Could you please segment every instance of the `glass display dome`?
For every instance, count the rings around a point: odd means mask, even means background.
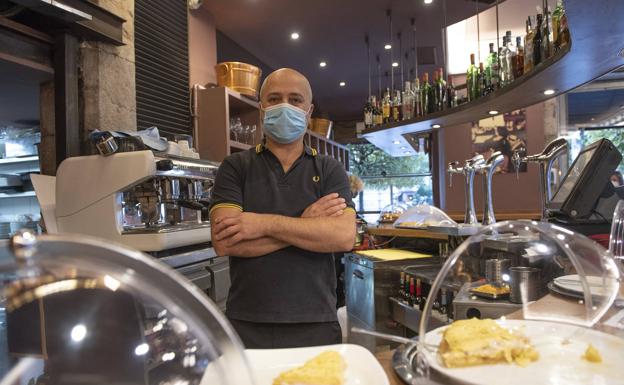
[[[394,223],[407,209],[406,205],[395,203],[386,206],[380,211],[380,215],[378,221],[378,223],[390,224]]]
[[[500,223],[485,227],[462,243],[446,261],[429,289],[422,315],[412,365],[418,375],[432,378],[441,375],[466,383],[497,384],[503,375],[507,384],[537,383],[550,384],[607,384],[622,378],[620,357],[624,347],[624,340],[596,329],[597,322],[606,314],[620,294],[620,273],[613,256],[601,246],[588,238],[563,227],[543,222],[514,221]],[[452,302],[452,307],[444,308],[440,305]],[[448,287],[462,287],[457,292]],[[600,361],[601,367],[591,366]],[[441,321],[441,315],[448,317]]]
[[[410,208],[400,215],[400,216],[394,223],[395,227],[418,228],[433,226],[447,226],[452,227],[457,226],[456,222],[448,216],[445,212],[434,206],[428,205],[418,205]]]
[[[0,376],[2,385],[85,384],[255,384],[244,354],[242,344],[226,319],[206,295],[176,272],[147,255],[123,247],[83,236],[35,236],[28,232],[22,232],[0,248],[0,274],[2,285],[0,317]]]

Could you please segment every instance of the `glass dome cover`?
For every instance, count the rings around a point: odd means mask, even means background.
[[[621,277],[613,256],[601,246],[583,235],[550,223],[530,221],[508,221],[485,227],[462,243],[447,259],[430,288],[419,325],[419,336],[416,343],[418,351],[413,365],[417,374],[429,377],[431,367],[438,369],[442,366],[440,352],[443,346],[439,343],[443,329],[431,331],[436,327],[434,304],[439,304],[438,298],[448,285],[460,282],[461,290],[455,294],[453,319],[468,319],[476,315],[465,310],[479,308],[479,301],[486,302],[490,307],[494,304],[511,305],[515,307],[498,321],[513,323],[515,319],[530,322],[542,322],[550,324],[570,325],[576,329],[591,329],[609,309],[619,294]],[[556,293],[558,283],[571,285],[570,296],[563,297],[567,304],[553,303],[552,297],[544,298],[550,292]],[[478,293],[485,285],[489,288],[509,296],[497,299],[482,300]],[[495,269],[487,266],[499,266],[499,275],[491,273]],[[464,302],[471,302],[469,307],[460,306]],[[549,330],[556,334],[557,329],[551,326]]]
[[[418,228],[432,226],[441,226],[454,227],[458,224],[443,211],[432,205],[423,204],[414,206],[405,211],[394,223],[395,227],[401,227]]]
[[[382,208],[378,221],[380,223],[393,223],[408,209],[405,205],[397,203],[393,203]]]
[[[14,237],[9,247],[0,247],[0,276],[2,280],[2,310],[0,317],[0,377],[3,384],[187,384],[254,384],[254,379],[237,335],[218,309],[199,288],[165,265],[142,253],[86,236],[35,236],[27,231]]]

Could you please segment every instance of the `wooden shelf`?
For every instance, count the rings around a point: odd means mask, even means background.
[[[428,239],[447,240],[448,236],[444,234],[433,232],[427,230],[409,229],[405,229],[395,228],[391,225],[380,225],[376,226],[368,226],[367,231],[370,235],[382,236],[395,237],[400,237],[421,238]]]
[[[394,156],[404,156],[399,147],[410,146],[403,134],[432,130],[432,125],[436,124],[445,127],[471,122],[475,122],[490,116],[488,112],[492,110],[505,113],[539,103],[569,91],[614,70],[624,64],[624,23],[611,22],[614,15],[624,15],[624,0],[604,0],[598,5],[585,0],[565,0],[565,6],[572,40],[572,44],[509,85],[491,94],[476,100],[448,110],[401,122],[373,128],[364,131],[363,136],[372,143]],[[547,96],[542,92],[547,89],[554,89],[556,94]],[[398,140],[400,145],[392,144]]]

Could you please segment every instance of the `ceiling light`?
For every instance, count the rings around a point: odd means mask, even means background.
[[[489,115],[497,115],[500,113],[496,110],[491,110],[487,113],[489,113]]]
[[[595,117],[594,119],[592,116],[591,121],[595,121]]]
[[[290,35],[292,40],[296,40],[299,39],[300,35],[298,34],[300,33],[295,32],[291,33],[291,35]]]
[[[411,153],[411,151],[405,151],[404,154],[406,155],[410,155]]]
[[[441,128],[441,125],[439,124],[433,124],[431,127],[435,129]]]
[[[392,65],[392,67],[398,67],[399,65],[399,63],[397,62],[393,62]]]
[[[323,61],[319,63],[319,66],[322,67],[326,67],[327,63],[324,61]]]
[[[620,108],[624,109],[624,104],[619,106],[621,107]]]
[[[551,89],[548,89],[544,91],[543,94],[547,96],[555,94],[555,90]]]
[[[399,140],[395,140],[394,139],[393,144],[398,145],[401,143]]]
[[[87,330],[84,324],[76,324],[72,329],[70,334],[71,338],[74,342],[78,342],[82,341],[85,337],[87,333]]]
[[[343,81],[342,80],[339,84],[340,87],[342,87],[346,86],[346,83]]]
[[[385,44],[384,49],[389,50],[392,48],[391,44]]]
[[[402,150],[407,150],[407,147],[403,147],[405,146],[399,148]]]
[[[434,0],[424,0],[424,4],[431,4],[433,1]]]

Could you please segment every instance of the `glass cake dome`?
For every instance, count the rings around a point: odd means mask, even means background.
[[[83,236],[35,236],[29,232],[20,232],[8,243],[0,244],[0,272],[2,294],[0,312],[0,376],[2,385],[85,384],[175,384],[179,385],[206,384],[255,384],[250,368],[243,351],[242,343],[218,308],[196,287],[170,268],[146,255],[121,246]]]
[[[435,206],[423,204],[414,206],[405,211],[394,223],[396,227],[419,228],[431,226],[441,226],[456,227],[458,224],[443,211]]]
[[[392,224],[408,209],[405,205],[397,203],[393,203],[382,208],[380,212],[380,217],[379,215],[378,223]]]
[[[412,367],[417,375],[434,379],[441,374],[459,381],[482,384],[499,383],[502,375],[508,384],[533,383],[605,384],[621,378],[619,357],[624,346],[624,339],[605,333],[597,326],[616,300],[624,299],[620,291],[620,272],[612,255],[601,246],[583,235],[551,223],[530,221],[508,221],[485,227],[462,243],[448,258],[430,287],[423,289],[423,295],[427,296],[414,345]],[[475,347],[485,343],[475,337],[483,325],[487,329],[502,327],[501,333],[509,333],[506,337],[472,352],[467,346]],[[591,347],[598,351],[604,364],[598,371],[585,356]],[[522,347],[531,354],[514,356]],[[517,341],[512,348],[506,349],[511,340]]]

